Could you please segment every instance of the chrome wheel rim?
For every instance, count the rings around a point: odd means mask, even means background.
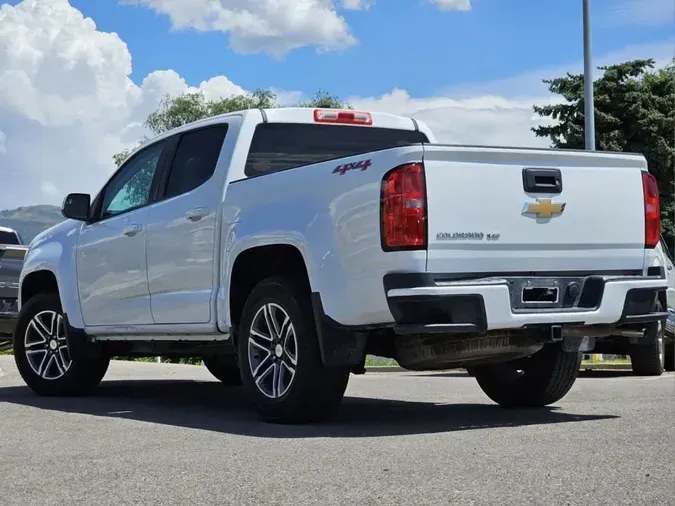
[[[64,322],[62,316],[55,311],[46,310],[38,313],[30,320],[24,335],[24,348],[27,361],[33,372],[44,380],[55,380],[64,376],[72,364],[67,345]]]
[[[257,388],[262,394],[271,399],[278,399],[284,396],[290,388],[295,378],[297,359],[297,339],[293,324],[288,314],[279,304],[269,303],[262,306],[256,313],[249,329],[248,348],[249,365],[253,380]]]

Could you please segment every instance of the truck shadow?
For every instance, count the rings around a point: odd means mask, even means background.
[[[24,386],[0,388],[0,403],[11,403],[45,410],[133,420],[255,437],[285,438],[347,437],[352,438],[437,433],[492,428],[579,422],[618,418],[613,415],[580,415],[561,412],[555,408],[507,410],[491,404],[440,404],[346,396],[338,413],[331,421],[312,425],[275,425],[262,422],[247,400],[242,388],[228,388],[216,382],[143,380],[145,381],[104,381],[91,397],[60,398],[38,397]]]

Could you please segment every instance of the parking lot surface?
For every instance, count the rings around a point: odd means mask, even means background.
[[[240,389],[223,387],[203,367],[147,363],[115,362],[94,397],[62,399],[37,397],[24,387],[10,356],[0,356],[0,504],[7,505],[306,505],[532,504],[543,505],[592,504],[672,504],[675,479],[675,377],[671,373],[655,378],[639,378],[623,372],[597,373],[579,379],[567,397],[549,409],[506,411],[489,402],[472,378],[460,373],[373,373],[352,377],[342,408],[332,422],[310,426],[280,426],[261,423]]]

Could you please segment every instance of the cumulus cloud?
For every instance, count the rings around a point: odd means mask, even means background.
[[[67,191],[96,191],[114,169],[111,158],[114,153],[134,145],[145,132],[141,122],[157,107],[163,95],[202,90],[209,99],[239,93],[244,90],[223,76],[218,76],[191,88],[174,70],[157,71],[148,75],[139,86],[130,81],[131,56],[125,43],[115,34],[98,31],[93,20],[86,18],[65,0],[25,0],[16,6],[4,5],[0,7],[0,173],[1,188],[0,209],[25,204],[58,203]]]
[[[175,29],[195,29],[201,31],[219,31],[229,34],[230,47],[236,52],[244,54],[263,52],[279,57],[294,49],[309,45],[315,46],[320,50],[334,50],[348,47],[356,43],[344,18],[339,15],[332,0],[131,0],[125,0],[124,3],[145,6],[169,16]],[[348,9],[360,9],[367,4],[362,0],[344,0],[343,6]]]

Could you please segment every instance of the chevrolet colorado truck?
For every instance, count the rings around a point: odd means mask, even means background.
[[[11,340],[18,311],[18,297],[19,279],[24,256],[28,248],[22,245],[22,241],[18,232],[10,228],[0,226],[0,350],[11,347]]]
[[[665,298],[666,280],[653,252],[661,233],[658,188],[640,154],[437,144],[430,129],[416,119],[377,113],[323,109],[287,108],[242,111],[202,120],[159,135],[134,151],[92,200],[88,194],[68,194],[61,209],[67,220],[33,239],[20,278],[20,312],[14,336],[15,361],[26,384],[39,395],[71,395],[89,391],[102,380],[112,356],[199,356],[216,378],[229,385],[242,384],[264,420],[299,424],[324,419],[340,405],[351,373],[363,373],[366,354],[393,358],[410,371],[471,367],[480,386],[493,402],[510,407],[550,405],[565,396],[577,378],[582,353],[605,337],[623,333],[631,340],[647,325],[668,318],[654,306]]]

